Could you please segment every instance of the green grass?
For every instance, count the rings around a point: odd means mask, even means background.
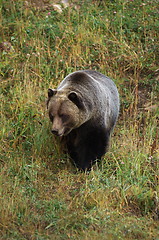
[[[0,51],[1,56],[0,67],[0,107],[1,111],[0,132],[1,145],[0,152],[0,239],[22,240],[26,239],[35,240],[70,239],[98,239],[109,240],[150,239],[159,240],[159,230],[158,226],[159,216],[159,140],[158,124],[159,108],[159,74],[158,70],[159,52],[159,39],[158,1],[123,1],[84,1],[80,3],[73,3],[71,7],[64,9],[62,13],[54,11],[49,2],[45,3],[48,8],[38,8],[29,3],[22,1],[13,1],[2,0],[0,4]],[[46,108],[47,88],[56,86],[66,75],[76,70],[91,68],[110,76],[115,82],[119,90],[121,103],[120,115],[111,140],[111,146],[99,166],[94,166],[90,174],[81,173],[76,171],[69,161],[69,157],[61,152],[58,141],[50,133],[50,125]]]

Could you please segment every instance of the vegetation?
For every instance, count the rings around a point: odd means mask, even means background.
[[[53,9],[51,4],[48,0],[43,7],[37,6],[30,1],[14,0],[0,0],[0,7],[0,49],[1,53],[0,70],[0,105],[1,109],[0,134],[1,142],[0,155],[0,239],[21,240],[28,239],[32,240],[67,239],[108,239],[112,240],[121,239],[152,239],[157,240],[159,235],[158,221],[159,217],[159,150],[158,146],[159,108],[159,71],[158,67],[159,57],[159,37],[158,0],[148,0],[92,1],[74,2],[60,13]],[[120,92],[121,106],[120,115],[112,137],[110,148],[99,165],[94,167],[89,174],[78,172],[71,164],[67,156],[60,152],[58,142],[50,133],[50,125],[45,104],[48,87],[55,87],[67,74],[79,69],[95,69],[113,78]]]

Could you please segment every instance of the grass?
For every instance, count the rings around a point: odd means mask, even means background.
[[[0,238],[16,240],[82,239],[152,239],[157,240],[159,235],[158,221],[159,217],[158,199],[159,187],[159,147],[158,137],[159,93],[158,62],[159,58],[158,29],[158,1],[98,1],[74,2],[69,8],[63,9],[62,13],[55,12],[49,2],[45,3],[45,8],[37,7],[30,2],[2,0],[0,4],[0,49],[1,53],[0,70],[0,105],[1,109],[0,134],[1,141],[0,158]],[[69,161],[68,156],[61,153],[58,142],[50,133],[50,125],[45,105],[48,87],[56,87],[61,80],[68,74],[76,70],[89,68],[97,70],[113,78],[120,92],[121,107],[119,119],[113,134],[109,151],[104,157],[102,162],[88,174],[77,172]]]

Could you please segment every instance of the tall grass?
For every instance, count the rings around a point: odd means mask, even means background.
[[[1,55],[0,68],[0,105],[1,109],[0,134],[1,141],[0,158],[1,171],[0,178],[0,239],[7,239],[148,239],[157,239],[158,233],[159,204],[158,200],[159,160],[158,135],[159,95],[158,70],[159,50],[158,37],[158,1],[92,1],[74,2],[60,13],[53,10],[50,2],[45,2],[46,8],[37,7],[30,2],[2,0],[0,8],[1,29],[0,44]],[[115,82],[119,90],[121,103],[120,116],[112,137],[109,151],[98,166],[94,166],[90,174],[78,173],[71,164],[68,157],[60,151],[58,140],[50,134],[50,127],[45,104],[48,87],[55,87],[66,75],[75,70],[88,68],[97,70],[111,77]]]

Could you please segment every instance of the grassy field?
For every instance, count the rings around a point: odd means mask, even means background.
[[[159,240],[159,113],[159,16],[158,0],[118,1],[75,1],[60,13],[54,10],[49,0],[38,6],[31,1],[0,0],[0,52],[1,56],[0,65],[0,142],[0,240],[51,240],[55,239],[94,240],[138,240],[136,239]],[[111,140],[110,148],[99,165],[94,167],[89,174],[78,172],[71,164],[68,157],[60,152],[58,141],[50,134],[50,125],[45,103],[49,87],[56,87],[61,80],[68,74],[78,69],[94,69],[107,75],[113,79],[119,89],[121,104],[120,115]]]

